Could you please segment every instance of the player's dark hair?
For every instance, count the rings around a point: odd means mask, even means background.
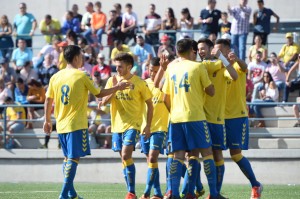
[[[197,44],[201,43],[205,43],[209,48],[214,47],[214,45],[212,41],[206,38],[201,38],[203,39],[199,39],[197,43]]]
[[[195,54],[197,54],[198,49],[198,45],[197,47],[198,43],[194,40],[192,40],[192,49]]]
[[[132,68],[134,64],[134,60],[133,58],[130,54],[126,53],[120,53],[116,55],[114,60],[117,61],[121,61],[127,64],[132,66]]]
[[[221,44],[225,46],[230,48],[230,42],[226,39],[218,39],[215,44]]]
[[[183,55],[189,52],[192,48],[192,40],[190,39],[182,39],[178,41],[176,45],[177,50],[178,54]]]
[[[79,46],[73,45],[69,45],[65,47],[63,53],[64,57],[67,62],[68,63],[72,63],[75,57],[77,56],[81,56],[81,48]]]
[[[152,59],[151,57],[150,64],[153,66],[160,66],[160,58],[158,57],[153,57]]]

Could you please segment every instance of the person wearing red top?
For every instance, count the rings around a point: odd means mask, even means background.
[[[105,59],[104,55],[101,53],[99,53],[97,57],[97,60],[98,64],[93,67],[92,72],[92,76],[95,74],[93,73],[97,71],[99,72],[101,76],[102,86],[105,86],[107,81],[111,75],[111,70],[110,66],[109,66],[104,63]]]

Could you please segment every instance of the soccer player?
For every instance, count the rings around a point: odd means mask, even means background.
[[[262,185],[256,179],[255,175],[253,171],[250,163],[248,159],[242,155],[242,150],[248,150],[249,133],[248,114],[246,102],[246,80],[247,66],[244,61],[240,60],[235,54],[231,52],[228,56],[230,62],[234,62],[233,66],[238,74],[238,79],[235,81],[227,81],[227,89],[225,109],[225,118],[226,136],[227,146],[230,150],[230,154],[233,161],[237,163],[241,170],[244,174],[249,180],[252,186],[251,199],[258,199],[261,197],[261,193],[263,189]],[[216,47],[223,51],[225,45],[227,49],[227,46],[222,43],[217,43]]]
[[[116,84],[117,80],[120,81],[130,82],[130,89],[123,90],[104,98],[101,104],[105,104],[111,101],[111,120],[113,136],[112,137],[112,150],[120,153],[121,158],[123,165],[123,171],[128,190],[128,192],[125,199],[133,199],[137,198],[135,194],[135,166],[132,157],[132,153],[134,149],[137,136],[141,127],[145,102],[147,106],[146,125],[142,133],[145,139],[149,139],[152,118],[153,114],[152,95],[148,87],[146,82],[142,80],[137,76],[130,73],[134,63],[133,57],[126,53],[119,53],[114,59],[118,75],[114,78],[110,78],[106,84],[106,88],[111,88]]]
[[[75,176],[78,163],[80,158],[90,154],[89,140],[87,128],[88,122],[86,114],[87,110],[88,94],[88,90],[97,97],[102,97],[114,93],[118,90],[122,90],[128,87],[130,83],[122,82],[117,83],[113,88],[100,90],[99,88],[94,87],[93,82],[89,75],[76,69],[81,68],[82,60],[82,56],[80,47],[71,44],[64,49],[64,57],[68,64],[66,69],[60,71],[51,78],[46,96],[45,107],[45,121],[43,127],[45,133],[50,134],[52,130],[51,115],[52,104],[55,103],[55,109],[56,125],[59,139],[65,158],[64,157],[63,167],[64,181],[61,193],[59,199],[80,198],[77,194],[74,188],[73,183]]]
[[[155,57],[150,60],[149,72],[150,76],[146,81],[151,92],[153,96],[152,101],[154,109],[153,112],[153,116],[151,124],[151,135],[149,139],[145,139],[145,135],[141,135],[140,139],[141,147],[141,151],[145,154],[147,158],[148,168],[146,186],[144,193],[139,199],[149,199],[152,186],[154,186],[154,196],[150,199],[160,199],[163,197],[161,192],[159,180],[158,159],[159,153],[163,154],[163,146],[168,126],[169,118],[169,112],[166,107],[163,100],[163,94],[159,89],[154,86],[154,79],[156,74],[160,67],[160,58]]]
[[[210,190],[210,198],[218,198],[218,194],[216,188],[216,171],[212,155],[210,134],[207,125],[205,115],[203,109],[203,100],[204,92],[212,96],[214,95],[214,87],[211,83],[204,67],[199,63],[191,61],[195,55],[192,46],[192,40],[188,39],[183,39],[177,42],[177,52],[180,58],[180,60],[176,63],[171,64],[167,69],[165,76],[165,83],[163,87],[164,97],[165,104],[170,111],[170,125],[169,130],[171,142],[171,152],[174,152],[174,158],[172,162],[170,170],[171,186],[172,198],[175,199],[179,198],[179,188],[182,172],[182,168],[186,151],[191,151],[191,157],[189,161],[189,169],[191,176],[196,176],[198,171],[198,162],[196,158],[198,158],[200,151],[204,161],[205,173],[206,173]],[[188,184],[193,188],[186,196],[186,198],[195,198],[194,189],[196,181],[196,177],[191,177]]]

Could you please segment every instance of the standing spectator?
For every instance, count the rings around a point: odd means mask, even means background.
[[[252,97],[252,101],[253,101],[257,98],[257,94],[263,80],[263,75],[265,71],[266,67],[266,63],[262,61],[262,53],[259,51],[257,51],[256,55],[256,59],[249,63],[248,68],[248,79],[252,81],[254,85],[254,87]]]
[[[159,46],[157,56],[160,57],[164,54],[164,55],[168,56],[171,55],[175,56],[176,55],[176,51],[175,46],[172,45],[169,37],[167,36],[169,35],[163,35],[161,39],[161,44],[163,45]]]
[[[286,93],[286,80],[285,69],[282,64],[282,62],[279,62],[277,57],[276,53],[272,52],[270,55],[270,63],[267,67],[265,71],[270,73],[279,91],[282,90],[283,90],[283,95],[284,93],[283,99],[282,101],[286,102],[287,100],[285,95]]]
[[[194,35],[192,32],[185,32],[193,29],[194,22],[194,18],[191,16],[188,8],[184,8],[181,10],[181,14],[182,16],[179,22],[178,28],[180,29],[180,39],[186,38],[190,38],[193,39]]]
[[[122,7],[120,3],[116,3],[115,2],[114,7],[116,11],[117,15],[118,16],[122,17],[123,13],[122,15]]]
[[[136,36],[138,19],[136,13],[135,14],[132,10],[132,4],[128,3],[125,6],[126,11],[122,16],[122,22],[121,31],[126,35],[124,40],[123,43],[127,44],[133,37],[134,41],[135,43],[136,41]]]
[[[5,59],[2,59],[0,62],[0,78],[4,80],[5,86],[6,86],[12,90],[13,90],[15,81],[16,79],[16,74],[15,70],[11,67],[9,65],[9,60]]]
[[[48,85],[49,85],[50,79],[53,75],[59,71],[59,70],[55,64],[54,64],[53,60],[53,56],[51,54],[47,54],[45,57],[45,59],[42,66],[38,70],[39,81],[41,82],[45,89],[47,89]]]
[[[145,69],[146,64],[149,64],[151,58],[153,57],[152,46],[146,43],[145,42],[144,38],[140,35],[138,36],[137,37],[137,44],[134,48],[134,52],[133,52],[135,56],[134,55],[135,60],[138,64],[141,69],[142,67],[142,72],[143,74],[146,70],[146,67]]]
[[[10,24],[6,15],[2,15],[1,17],[0,28],[0,50],[2,54],[3,57],[9,60],[11,59],[11,56],[14,45],[13,42],[11,35],[12,35],[12,25]]]
[[[228,21],[228,13],[226,12],[222,12],[221,14],[221,18],[222,22],[219,25],[219,30],[221,38],[224,34],[230,34],[231,28],[231,22]]]
[[[81,29],[83,32],[87,31],[90,27],[90,23],[92,15],[93,12],[94,14],[93,3],[91,2],[87,2],[85,6],[87,12],[84,14],[83,15],[81,22]]]
[[[159,44],[159,34],[158,32],[161,28],[161,16],[156,13],[155,12],[155,8],[156,8],[154,4],[150,4],[149,9],[149,14],[147,15],[146,16],[144,20],[143,32],[145,35],[145,42],[149,44],[154,46]]]
[[[228,10],[229,14],[233,16],[232,24],[231,29],[232,41],[231,41],[233,46],[237,46],[238,52],[234,52],[239,56],[240,59],[245,60],[246,56],[246,44],[247,38],[249,31],[249,21],[252,9],[248,5],[247,7],[248,0],[240,0],[240,2],[239,6],[234,7],[230,7],[230,5],[228,5]]]
[[[166,33],[169,37],[173,46],[174,45],[176,44],[176,36],[177,24],[177,20],[174,14],[174,12],[172,8],[170,7],[166,9],[165,16],[165,17],[162,22],[162,25],[161,30],[171,30],[175,31],[171,33]]]
[[[293,34],[289,32],[290,33],[286,33],[286,43],[281,49],[278,55],[278,57],[282,59],[287,72],[289,71],[294,64],[297,59],[298,53],[299,55],[300,50],[299,46],[295,43],[294,44],[293,38]]]
[[[61,25],[60,23],[57,19],[53,19],[51,15],[47,14],[45,17],[45,19],[41,21],[39,28],[40,28],[42,34],[45,35],[44,38],[46,42],[46,43],[50,44],[54,35],[59,35],[61,32]]]
[[[276,25],[274,28],[274,30],[278,30],[279,26],[279,20],[280,20],[279,16],[270,9],[264,7],[264,1],[262,0],[257,0],[258,8],[253,14],[253,22],[254,28],[253,33],[254,31],[253,40],[253,44],[255,43],[255,39],[256,35],[260,35],[262,39],[262,44],[265,45],[267,44],[267,38],[271,31],[270,23],[271,19],[271,16],[274,16],[276,19]]]
[[[22,68],[20,72],[20,76],[24,81],[25,82],[28,84],[32,79],[38,80],[38,75],[36,71],[36,70],[33,69],[29,63],[27,64]]]
[[[294,92],[296,90],[300,90],[300,55],[298,55],[298,59],[288,72],[286,76],[286,88],[285,99],[287,103],[288,101],[289,93],[292,92]],[[297,71],[297,77],[295,79],[291,80],[290,79],[291,75],[296,69]]]
[[[109,12],[109,16],[110,18],[108,23],[107,32],[106,30],[107,36],[107,42],[108,46],[112,47],[115,40],[120,39],[120,40],[124,40],[124,35],[121,30],[122,22],[122,17],[117,14],[116,10],[112,10]]]
[[[93,14],[92,12],[91,20],[91,24],[90,28],[86,31],[83,34],[89,43],[95,46],[100,46],[100,48],[103,47],[102,44],[102,34],[103,34],[105,30],[106,20],[106,16],[101,10],[101,2],[97,1],[95,4],[95,8],[96,10]],[[97,37],[97,42],[95,43],[96,42],[92,39],[92,35],[93,37]]]
[[[78,10],[78,5],[77,4],[73,4],[72,6],[72,10],[74,18],[77,18],[80,23],[82,21],[82,17],[84,17],[80,14],[78,12],[79,8]]]
[[[75,32],[75,33],[79,33],[80,31],[80,23],[78,19],[76,17],[75,19],[72,11],[67,11],[67,13],[65,15],[65,20],[61,29],[61,32],[64,34],[66,34],[68,30],[71,30]]]
[[[111,70],[110,66],[109,66],[104,63],[105,59],[105,56],[101,53],[99,53],[98,56],[98,64],[93,67],[92,72],[92,77],[97,70],[100,73],[102,82],[102,86],[106,85],[107,80],[111,77]]]
[[[268,50],[262,43],[262,39],[260,35],[257,35],[255,38],[255,44],[249,48],[249,53],[248,58],[250,63],[251,62],[255,59],[256,55],[256,52],[259,51],[262,53],[262,59],[265,63],[267,61],[268,57]]]
[[[14,28],[16,32],[16,47],[18,43],[18,41],[21,37],[24,41],[25,40],[27,47],[32,47],[32,37],[37,26],[37,22],[35,18],[32,14],[26,12],[26,10],[27,8],[25,3],[20,3],[19,5],[20,13],[15,16],[14,21]]]
[[[26,47],[26,41],[22,38],[21,37],[18,41],[18,48],[14,50],[12,56],[13,68],[15,69],[17,73],[26,65],[32,65],[32,50]]]
[[[27,97],[29,89],[27,85],[22,78],[18,78],[16,83],[16,87],[14,91],[15,100],[17,103],[24,104],[28,104]]]
[[[219,20],[221,17],[221,11],[217,9],[215,9],[216,4],[216,0],[208,0],[208,4],[206,8],[202,10],[201,9],[199,20],[198,19],[199,24],[202,24],[201,30],[202,36],[201,34],[201,38],[208,38],[211,33],[213,33],[216,35],[218,35],[219,30],[218,28]]]

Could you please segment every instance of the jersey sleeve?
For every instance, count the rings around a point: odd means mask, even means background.
[[[200,77],[200,81],[204,89],[205,88],[206,88],[211,85],[211,82],[208,75],[207,70],[206,71],[204,67],[199,67]]]
[[[171,91],[170,93],[170,84],[169,86],[170,82],[169,77],[168,70],[167,70],[164,75],[165,81],[164,80],[163,90],[162,88],[163,93],[170,95]]]
[[[144,100],[144,101],[148,101],[147,100],[152,98],[152,94],[148,86],[146,81],[143,81],[142,83],[141,90],[142,91],[140,91]]]
[[[99,94],[101,90],[100,88],[95,86],[90,75],[87,73],[85,73],[84,78],[84,83],[87,89],[94,95],[95,95]]]
[[[206,61],[202,62],[206,69],[209,75],[210,74],[211,74],[215,72],[216,71],[220,70],[223,66],[222,62],[219,60],[213,60],[211,61]]]

